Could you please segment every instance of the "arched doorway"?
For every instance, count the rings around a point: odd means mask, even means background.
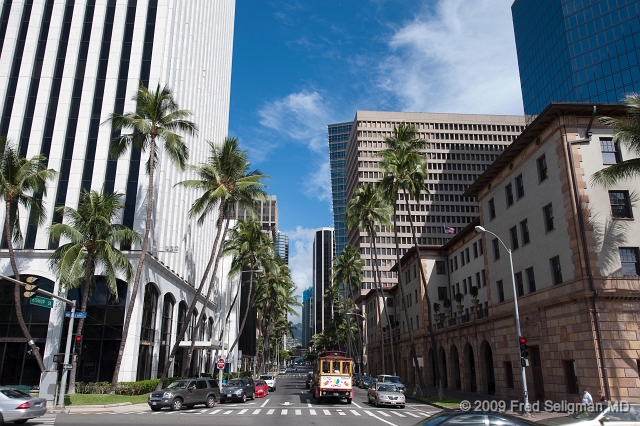
[[[428,383],[432,386],[438,386],[436,382],[436,368],[433,349],[429,349],[429,355],[430,369],[431,375],[428,380]]]
[[[486,340],[481,343],[480,348],[480,365],[484,367],[483,372],[483,393],[491,394],[495,394],[495,381],[494,366],[493,359],[492,350],[489,343]]]
[[[474,352],[471,344],[467,342],[465,345],[463,352],[464,356],[463,373],[463,377],[465,378],[464,389],[475,393],[477,390],[477,388],[475,362]]]
[[[159,292],[154,283],[148,283],[145,288],[140,336],[140,342],[138,358],[137,380],[148,380],[152,378],[153,353],[155,342],[155,332],[157,309],[159,296]]]
[[[439,356],[441,367],[441,374],[440,374],[443,384],[443,388],[449,388],[448,379],[447,366],[446,357],[445,353],[444,348],[440,347],[439,352]]]
[[[27,385],[34,386],[39,384],[40,376],[40,370],[30,348],[27,344],[18,322],[16,315],[14,301],[14,284],[6,280],[0,280],[0,337],[2,341],[0,345],[0,383],[7,385]],[[34,342],[39,349],[40,353],[44,355],[44,351],[51,309],[30,304],[30,300],[21,296],[21,304],[22,316]],[[44,290],[52,292],[54,284],[51,280],[38,276],[38,285]],[[22,275],[23,279],[30,275]]]
[[[179,347],[176,352],[174,364],[173,376],[183,376],[184,359],[186,351],[184,347]],[[178,308],[177,327],[177,334],[181,330],[186,319],[186,314],[188,310],[188,307],[185,301],[181,301]],[[188,338],[189,334],[189,329],[185,334],[185,338]]]
[[[166,360],[171,350],[171,336],[174,311],[175,299],[171,293],[166,293],[163,299],[162,318],[160,341],[158,370],[157,374],[158,376],[164,371]]]
[[[455,388],[456,389],[460,390],[461,388],[460,367],[459,356],[457,348],[455,345],[452,345],[450,352],[450,357],[452,377],[452,383]]]

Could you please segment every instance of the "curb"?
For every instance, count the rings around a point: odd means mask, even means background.
[[[405,399],[410,400],[428,405],[444,410],[451,411],[449,410],[454,410],[454,408],[449,406],[443,406],[436,403],[429,402],[412,396],[409,396],[405,394]]]
[[[109,408],[123,406],[133,405],[133,402],[121,402],[123,403],[118,403],[102,405],[86,405],[70,406],[66,406],[62,408],[52,407],[47,409],[47,413],[56,414],[68,414],[71,409],[84,409],[105,408]]]

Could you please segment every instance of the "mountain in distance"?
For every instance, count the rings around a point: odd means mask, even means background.
[[[298,323],[293,325],[292,331],[294,338],[300,341],[302,341],[302,323]]]

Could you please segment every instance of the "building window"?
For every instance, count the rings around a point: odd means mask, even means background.
[[[630,200],[628,191],[609,191],[609,199],[610,199],[612,218],[633,218],[632,213]]]
[[[500,280],[496,282],[498,292],[498,296],[499,302],[504,302],[505,300],[504,290],[503,286],[503,282],[504,281]]]
[[[553,284],[556,285],[560,284],[563,282],[560,262],[558,256],[555,257],[550,259],[550,263],[552,275]]]
[[[640,275],[640,269],[638,261],[638,248],[619,248],[619,252],[622,268],[621,266],[622,276],[636,276]]]
[[[537,166],[538,170],[539,182],[541,182],[547,179],[548,175],[548,171],[547,167],[546,158],[544,154],[543,156],[537,159]]]
[[[494,253],[494,260],[496,260],[500,259],[500,257],[499,242],[497,238],[492,241]]]
[[[523,281],[522,272],[519,272],[514,274],[517,296],[520,297],[524,295],[524,285]]]
[[[484,268],[481,272],[482,283],[482,287],[486,287],[486,280],[485,271]]]
[[[481,279],[480,277],[480,273],[478,272],[476,272],[476,286],[478,289],[482,287]]]
[[[474,242],[473,245],[474,259],[478,257],[478,251],[477,242]]]
[[[445,261],[436,261],[436,273],[439,274],[446,274]]]
[[[489,209],[490,219],[494,219],[496,217],[495,204],[493,197],[492,199],[490,199],[488,203],[489,207]]]
[[[548,232],[554,229],[554,218],[552,204],[549,204],[543,208],[544,219],[545,223],[545,228],[546,232]]]
[[[458,265],[457,256],[454,256],[454,270],[457,270],[458,269]]]
[[[515,178],[516,186],[517,198],[519,199],[523,197],[524,195],[524,183],[522,175],[520,175]]]
[[[618,144],[613,142],[613,140],[609,138],[601,138],[600,141],[600,146],[603,160],[603,164],[616,164],[622,161],[620,149]]]
[[[470,261],[470,251],[468,247],[465,250],[466,262],[469,263]]]
[[[563,360],[564,372],[565,372],[566,392],[568,394],[579,394],[579,386],[576,372],[575,361],[573,360]]]
[[[512,365],[511,361],[505,361],[504,364],[506,376],[507,386],[507,388],[514,388],[514,377],[513,372]]]
[[[447,287],[438,287],[438,300],[440,300],[442,301],[447,299]]]
[[[513,188],[511,183],[509,183],[509,184],[505,186],[505,193],[507,206],[511,206],[512,205],[514,201],[513,192]]]
[[[535,277],[533,267],[532,267],[525,270],[527,277],[528,285],[529,289],[529,293],[532,293],[536,291]]]
[[[526,219],[522,221],[521,220],[520,224],[522,239],[523,245],[528,244],[530,241],[528,226],[528,223]]]
[[[510,233],[512,248],[512,250],[515,250],[519,248],[518,239],[517,229],[514,225],[514,227],[510,228]]]
[[[478,243],[478,247],[479,255],[483,255],[483,247],[482,240],[479,240]]]
[[[464,266],[465,264],[465,257],[464,252],[463,250],[460,254],[461,262],[461,266]]]

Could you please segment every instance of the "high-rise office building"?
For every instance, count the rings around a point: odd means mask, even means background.
[[[346,206],[346,147],[352,127],[352,123],[348,122],[346,123],[332,124],[328,125],[328,135],[332,200],[334,228],[334,232],[336,256],[340,255],[346,244],[347,238],[347,232],[346,225],[344,221]]]
[[[267,195],[265,200],[257,200],[255,208],[258,215],[256,219],[261,225],[261,229],[268,232],[272,240],[276,242],[278,226],[278,212],[277,199],[276,195]],[[236,218],[245,220],[252,217],[252,213],[239,206],[236,206]]]
[[[302,347],[306,349],[309,345],[310,340],[313,336],[313,330],[314,324],[313,317],[313,287],[311,286],[304,290],[303,295],[302,301],[303,305],[302,310]]]
[[[633,1],[592,0],[587,2],[559,0],[515,0],[512,6],[512,12],[524,107],[528,123],[552,102],[601,102],[618,103],[626,93],[640,91],[640,3]]]
[[[313,245],[313,289],[314,319],[313,334],[321,333],[324,329],[332,320],[331,315],[330,304],[326,302],[324,295],[325,289],[332,285],[332,263],[335,251],[333,229],[331,228],[320,228],[316,230]]]
[[[210,153],[206,140],[221,141],[227,135],[235,5],[235,0],[195,0],[187,2],[175,0],[5,0],[0,6],[0,133],[16,145],[23,156],[44,155],[48,166],[59,173],[43,198],[47,219],[41,226],[30,220],[29,212],[20,215],[25,244],[16,252],[21,271],[38,277],[42,288],[58,293],[63,291],[47,263],[56,243],[50,241],[48,227],[60,218],[53,209],[60,206],[77,207],[83,189],[123,193],[122,224],[139,232],[144,231],[148,181],[145,166],[149,153],[130,149],[119,160],[109,159],[109,140],[119,134],[103,123],[113,113],[136,111],[133,97],[141,84],[151,89],[168,84],[181,108],[190,110],[200,129],[198,137],[184,137],[190,153],[190,163],[197,164]],[[194,178],[193,171],[179,172],[161,148],[155,178],[155,195],[149,246],[119,377],[121,381],[151,379],[163,368],[176,335],[204,271],[215,236],[215,217],[201,226],[186,213],[199,194],[174,185],[180,181]],[[110,295],[104,281],[100,278],[89,300],[88,318],[76,380],[87,382],[111,380],[120,342],[125,310],[131,295],[126,282],[118,281],[118,299]],[[41,374],[25,343],[11,333],[17,326],[12,300],[0,296],[0,310],[8,313],[0,318],[0,376],[3,383],[37,385]],[[60,343],[64,307],[57,304],[50,310],[23,302],[24,318],[43,357],[46,370],[57,370],[52,357],[63,349],[65,335]],[[205,309],[207,320],[201,330],[206,339],[221,326],[213,300],[197,306],[198,313]],[[197,349],[189,375],[211,370],[211,357]],[[12,276],[6,249],[0,249],[0,272]],[[182,375],[183,359],[180,351],[169,374]],[[136,267],[140,246],[125,252]],[[68,296],[79,300],[81,292],[74,288]],[[219,298],[226,290],[226,278],[217,292]]]
[[[442,246],[456,233],[478,216],[477,204],[473,199],[462,197],[463,193],[521,132],[524,128],[524,117],[519,116],[394,112],[357,111],[354,121],[354,127],[346,147],[347,200],[351,199],[356,188],[362,184],[380,182],[382,175],[379,166],[380,157],[375,154],[387,147],[383,139],[392,135],[393,127],[405,122],[415,127],[419,137],[426,141],[425,152],[429,173],[427,183],[429,194],[422,194],[420,200],[409,199],[408,212],[403,194],[398,194],[395,207],[397,219],[399,246],[403,254],[413,245],[409,214],[411,215],[420,244]],[[387,225],[381,229],[376,238],[381,283],[385,286],[396,284],[395,273],[389,270],[396,262],[396,250],[393,228]],[[353,230],[348,232],[348,242],[359,250],[365,262],[362,290],[373,288],[374,278],[370,261],[370,243],[365,231]]]
[[[285,264],[288,265],[289,263],[289,237],[281,231],[277,231],[277,237],[275,243],[275,247],[276,251]]]

